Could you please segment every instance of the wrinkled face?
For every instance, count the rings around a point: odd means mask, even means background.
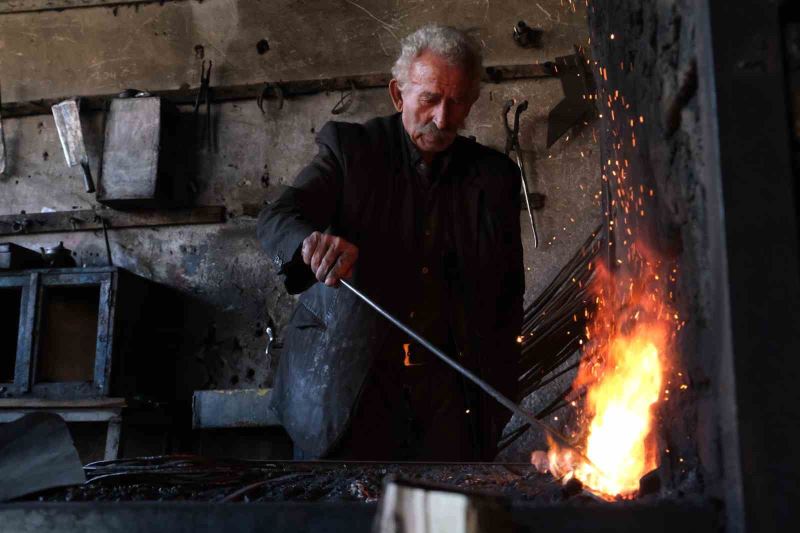
[[[443,58],[429,51],[425,51],[414,60],[409,69],[408,81],[401,92],[395,79],[390,84],[390,91],[396,109],[402,113],[402,121],[406,130],[415,144],[423,154],[431,157],[436,153],[447,149],[454,141],[458,131],[462,127],[478,94],[474,81],[463,68],[450,64]]]

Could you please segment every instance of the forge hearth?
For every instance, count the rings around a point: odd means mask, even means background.
[[[532,465],[521,463],[394,463],[321,461],[309,462],[287,461],[264,462],[204,459],[199,457],[165,457],[111,461],[87,466],[87,483],[81,486],[58,489],[24,498],[33,501],[149,501],[270,502],[293,501],[300,502],[341,501],[375,502],[381,497],[383,480],[388,476],[433,483],[507,497],[511,500],[546,503],[557,503],[568,499],[598,501],[591,495],[567,488],[548,474],[539,473]]]
[[[580,482],[574,479],[566,483],[536,469],[535,465],[524,463],[421,463],[310,461],[247,461],[203,458],[198,456],[165,456],[101,462],[86,466],[87,482],[83,485],[50,490],[24,497],[24,501],[70,502],[87,501],[191,501],[220,502],[376,502],[382,497],[384,479],[395,478],[436,484],[444,487],[503,497],[511,501],[541,504],[557,504],[568,501],[572,504],[603,502],[600,498],[585,490]],[[658,477],[655,471],[647,476],[647,494],[638,499],[651,500],[658,495]]]
[[[372,529],[384,483],[387,476],[507,499],[513,531],[630,531],[669,532],[710,531],[719,529],[716,510],[703,499],[650,496],[631,501],[608,503],[585,492],[576,483],[565,485],[525,463],[402,463],[263,461],[212,460],[193,456],[174,456],[105,462],[86,467],[88,480],[85,485],[42,492],[6,505],[5,524],[23,532],[31,520],[45,519],[57,531],[128,530],[134,522],[138,532],[155,530],[176,532],[229,530],[235,524],[236,530],[366,532]]]

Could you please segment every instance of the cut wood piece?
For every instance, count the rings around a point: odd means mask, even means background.
[[[373,527],[373,533],[472,533],[513,531],[508,500],[502,497],[466,491],[454,487],[392,478],[387,478]]]

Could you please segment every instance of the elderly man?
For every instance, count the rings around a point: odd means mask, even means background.
[[[462,32],[449,27],[426,26],[405,38],[388,90],[398,114],[361,123],[328,122],[318,133],[319,152],[280,199],[265,208],[258,220],[258,238],[279,268],[289,293],[302,293],[284,334],[284,347],[275,381],[272,405],[295,444],[296,458],[328,457],[379,460],[491,460],[508,413],[355,297],[349,290],[336,288],[344,277],[408,325],[509,396],[515,397],[519,351],[516,338],[521,328],[524,281],[520,236],[519,175],[516,165],[503,154],[457,135],[480,93],[481,49]]]

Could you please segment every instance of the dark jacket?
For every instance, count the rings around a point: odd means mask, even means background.
[[[259,240],[285,278],[289,293],[303,293],[283,335],[284,347],[275,381],[272,404],[289,435],[308,457],[323,457],[343,434],[371,364],[393,326],[344,288],[334,289],[317,282],[300,257],[301,241],[315,230],[341,236],[360,248],[352,283],[402,320],[418,299],[418,264],[414,247],[398,246],[397,242],[412,242],[402,236],[413,229],[414,207],[410,199],[407,150],[402,149],[405,135],[399,113],[360,124],[328,122],[317,135],[320,152],[281,197],[260,213],[257,230]],[[500,390],[515,399],[519,359],[517,336],[521,329],[524,281],[520,235],[520,180],[517,166],[501,153],[459,136],[451,147],[451,159],[446,172],[459,181],[451,199],[456,257],[453,282],[458,301],[443,311],[451,318],[460,360]],[[490,416],[484,423],[487,439],[496,439],[509,416],[488,399]]]

